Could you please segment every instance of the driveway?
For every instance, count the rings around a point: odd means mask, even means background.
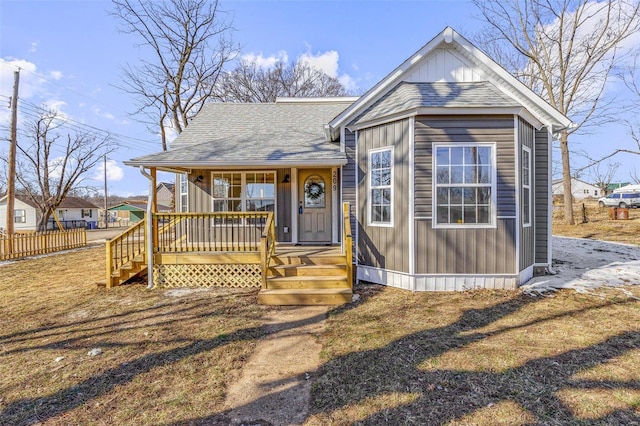
[[[88,230],[86,231],[87,239],[87,243],[104,243],[107,239],[111,239],[119,235],[124,232],[128,228],[121,227],[119,228],[112,228],[102,229]]]

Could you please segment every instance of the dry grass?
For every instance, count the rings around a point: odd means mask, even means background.
[[[629,209],[629,220],[611,220],[609,217],[609,208],[600,208],[596,201],[584,201],[587,217],[587,222],[582,224],[582,203],[578,203],[574,204],[574,217],[577,225],[565,225],[563,222],[564,214],[562,205],[554,205],[553,218],[553,234],[563,236],[592,239],[622,243],[640,245],[640,209]]]
[[[314,413],[309,424],[394,424],[437,425],[604,424],[611,425],[636,424],[640,419],[640,302],[612,292],[605,300],[566,291],[559,292],[555,297],[534,299],[515,292],[481,291],[461,293],[414,293],[371,285],[357,287],[364,300],[349,308],[336,309],[331,314],[327,333],[322,337],[324,365],[320,368],[312,393]]]
[[[142,283],[109,290],[95,286],[104,273],[104,247],[99,247],[0,266],[0,424],[22,425],[38,423],[49,425],[90,424],[187,424],[196,419],[211,424],[215,423],[223,409],[225,386],[236,377],[262,332],[260,318],[264,309],[257,305],[256,291],[213,290],[193,293],[180,297],[169,297],[161,290],[147,291]],[[91,357],[87,352],[93,348],[102,348],[102,354]]]
[[[357,303],[331,310],[326,333],[319,337],[323,346],[322,364],[313,376],[312,405],[307,424],[401,424],[432,425],[593,424],[623,425],[640,423],[640,301],[612,291],[604,300],[564,290],[549,298],[528,298],[517,292],[480,291],[460,293],[414,293],[370,284],[355,287],[362,299]],[[0,266],[0,424],[23,425],[112,424],[199,425],[228,424],[223,405],[226,386],[235,379],[264,331],[261,320],[267,308],[256,305],[256,291],[209,290],[174,298],[159,290],[147,291],[141,283],[108,290],[96,287],[104,271],[103,248],[93,248]],[[99,346],[103,354],[91,358],[86,353]],[[629,290],[640,297],[640,287]]]

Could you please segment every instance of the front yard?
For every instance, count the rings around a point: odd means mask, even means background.
[[[318,337],[323,349],[321,366],[309,375],[313,385],[307,424],[546,424],[632,424],[640,422],[640,300],[640,286],[628,287],[629,295],[610,288],[600,297],[562,290],[551,297],[528,297],[519,292],[485,291],[446,294],[415,293],[372,285],[359,285],[353,290],[362,297],[356,303],[330,310],[327,330]],[[265,310],[278,308],[258,306],[256,290],[147,291],[142,283],[107,290],[96,286],[104,272],[104,248],[100,247],[0,265],[0,424],[22,425],[121,424],[183,425],[229,424],[224,405],[225,390],[239,375],[258,340],[266,334],[262,321]],[[88,352],[99,347],[101,353],[91,356]]]
[[[221,412],[225,387],[235,376],[262,333],[259,319],[262,313],[255,291],[216,291],[196,292],[181,296],[168,296],[165,291],[147,291],[142,283],[109,290],[95,286],[104,274],[104,246],[94,248],[37,259],[25,260],[0,267],[0,424],[23,425],[41,422],[48,425],[91,424],[172,424]],[[87,354],[98,347],[102,352],[94,357]]]

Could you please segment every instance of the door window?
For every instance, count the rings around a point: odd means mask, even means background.
[[[308,177],[305,181],[304,188],[304,202],[305,208],[325,208],[325,182],[323,178],[317,175],[313,175]]]

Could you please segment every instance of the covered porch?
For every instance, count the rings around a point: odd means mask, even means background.
[[[286,305],[339,304],[351,302],[352,292],[352,241],[349,217],[349,205],[345,203],[342,208],[343,226],[340,244],[298,245],[277,242],[274,212],[253,212],[163,213],[151,212],[149,216],[106,244],[107,287],[120,285],[135,277],[147,274],[149,288],[202,287],[260,287],[259,302],[263,304]]]

